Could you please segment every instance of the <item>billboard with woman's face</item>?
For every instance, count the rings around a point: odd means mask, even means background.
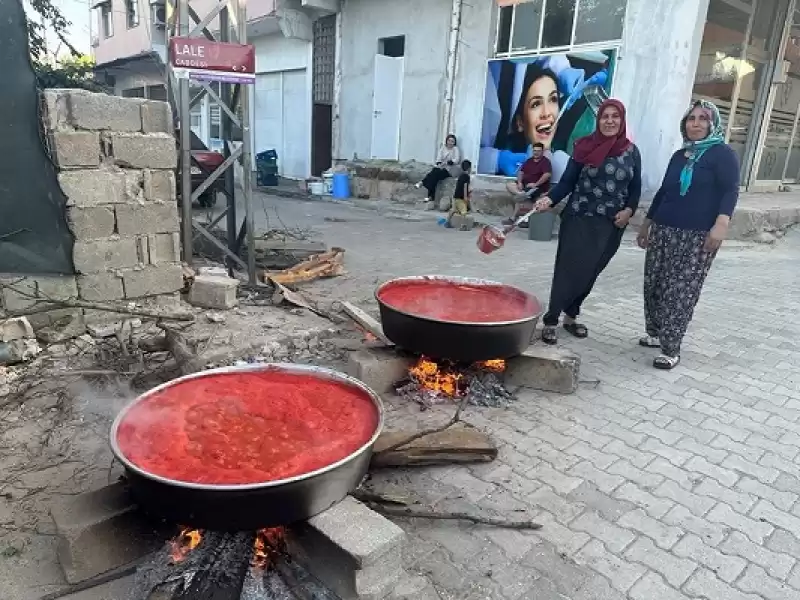
[[[610,95],[615,57],[615,50],[578,52],[534,57],[490,60],[488,66],[479,160],[477,170],[479,174],[514,177],[520,166],[531,154],[533,144],[542,143],[553,164],[554,180],[558,180],[569,159],[575,140],[594,131],[596,112],[601,102]]]

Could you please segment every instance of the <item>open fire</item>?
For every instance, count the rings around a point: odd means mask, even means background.
[[[280,527],[260,529],[256,534],[251,562],[251,566],[257,569],[266,569],[273,565],[280,556],[286,554],[285,528]],[[202,530],[183,527],[177,536],[169,542],[170,550],[170,560],[174,565],[183,561],[202,543],[204,534]]]
[[[395,384],[395,390],[402,396],[407,397],[421,404],[423,408],[469,396],[469,403],[480,406],[495,407],[506,407],[514,398],[513,394],[507,390],[503,384],[503,374],[506,369],[506,360],[498,359],[478,362],[468,365],[447,361],[437,361],[423,356],[409,369],[408,376]]]

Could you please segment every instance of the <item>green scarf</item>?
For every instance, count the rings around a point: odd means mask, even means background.
[[[705,100],[694,101],[681,121],[681,133],[683,137],[683,148],[687,154],[688,160],[680,175],[680,195],[685,196],[691,185],[693,176],[694,166],[708,149],[719,144],[725,143],[725,133],[718,108],[715,104]],[[698,141],[689,141],[686,132],[686,122],[690,114],[697,106],[710,113],[711,117],[709,136]]]

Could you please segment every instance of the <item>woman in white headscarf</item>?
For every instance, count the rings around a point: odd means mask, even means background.
[[[434,199],[437,186],[442,181],[451,176],[450,168],[460,166],[461,158],[461,154],[457,144],[457,139],[455,135],[451,134],[446,137],[445,143],[440,149],[437,155],[435,166],[422,180],[416,184],[417,188],[424,187],[427,191],[427,196],[426,200],[430,201]]]

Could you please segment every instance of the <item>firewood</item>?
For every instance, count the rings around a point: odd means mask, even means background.
[[[426,466],[459,463],[490,462],[497,457],[498,451],[489,436],[467,425],[461,424],[419,438],[399,448],[389,451],[383,449],[393,447],[399,441],[407,440],[415,433],[410,431],[387,432],[381,435],[374,445],[374,455],[370,466],[374,468],[404,466]]]
[[[349,302],[342,302],[342,309],[357,325],[366,330],[386,346],[392,346],[394,345],[384,334],[381,324],[373,317],[358,307]]]
[[[157,324],[165,333],[166,344],[174,358],[182,375],[187,375],[201,371],[204,366],[201,360],[197,356],[189,347],[183,335],[174,329],[161,324]]]
[[[146,565],[139,569],[129,600],[239,600],[252,557],[255,539],[255,532],[229,533],[208,531],[203,533],[203,537],[198,547],[190,551],[182,561],[175,563],[170,559],[169,544]]]

